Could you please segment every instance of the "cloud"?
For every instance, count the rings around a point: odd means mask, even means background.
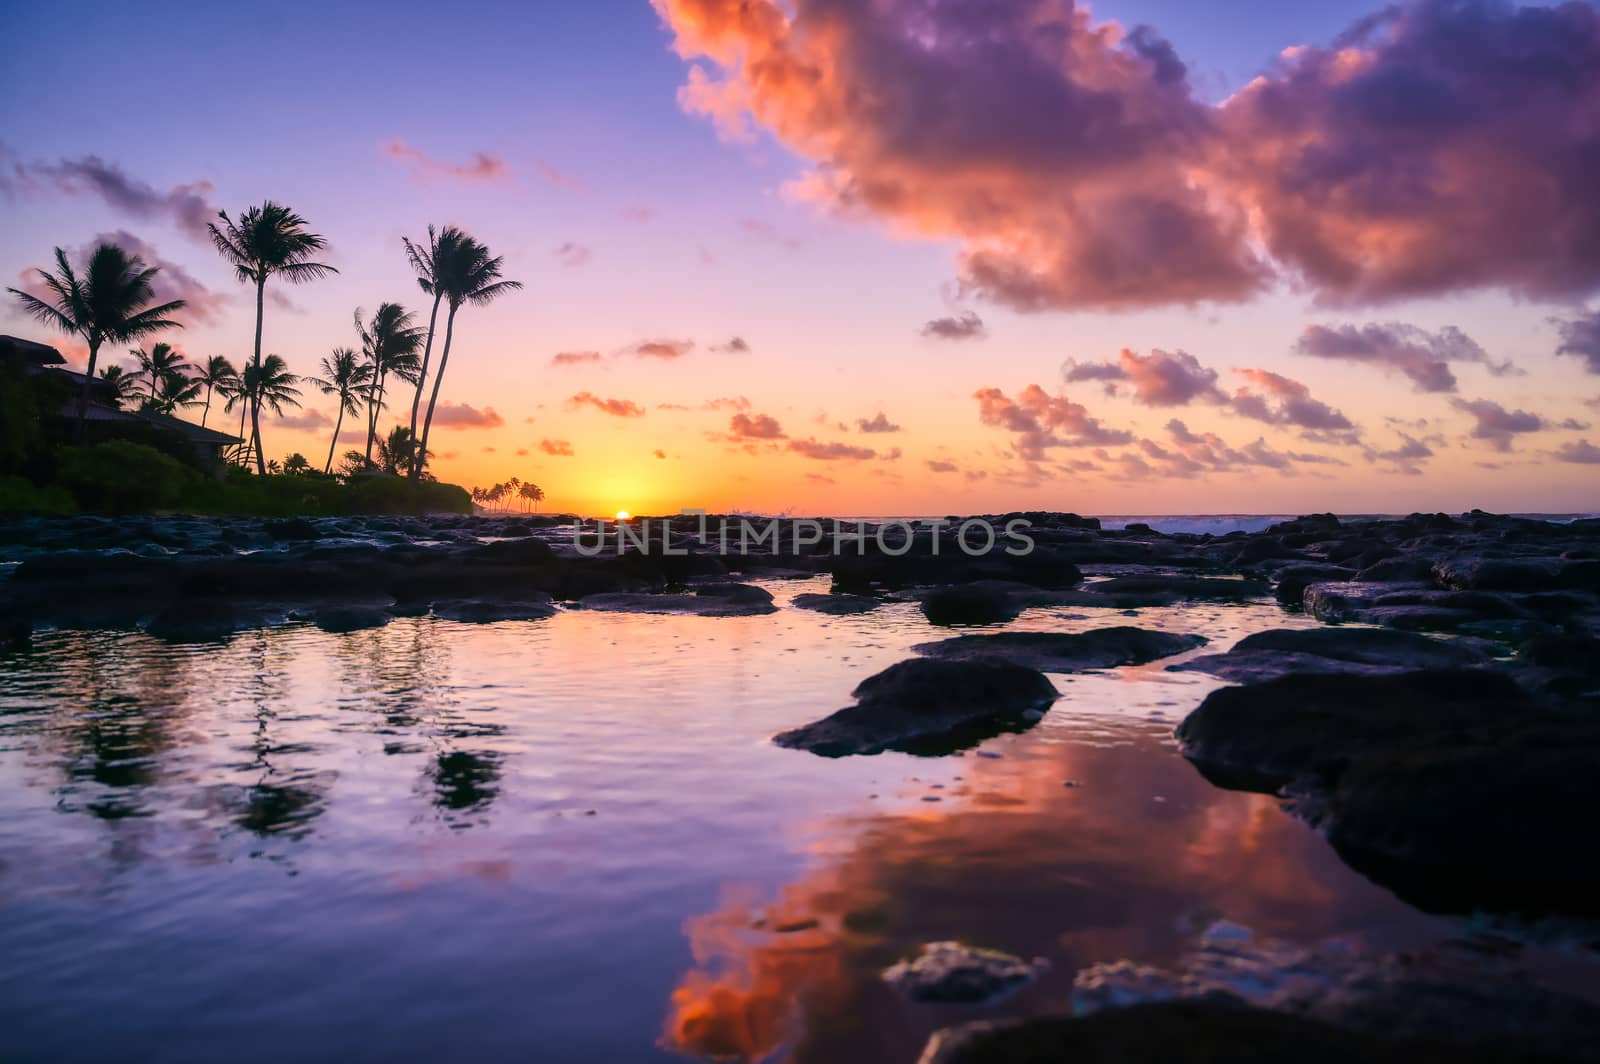
[[[1580,440],[1563,444],[1553,455],[1559,461],[1578,464],[1600,464],[1600,448],[1592,444],[1587,440]]]
[[[644,206],[630,206],[622,209],[620,213],[624,220],[637,223],[645,223],[655,220],[659,215],[654,209]]]
[[[551,366],[566,366],[591,363],[602,361],[603,357],[599,351],[570,351],[560,352],[551,357]]]
[[[859,447],[839,442],[820,442],[813,438],[803,440],[795,439],[788,442],[788,450],[816,460],[827,461],[845,460],[858,461],[871,459],[877,457],[877,452],[869,448]]]
[[[686,111],[709,117],[728,138],[749,137],[753,120],[814,165],[813,171],[788,192],[844,215],[877,219],[900,231],[960,242],[959,268],[964,289],[1022,309],[1133,306],[1247,296],[1265,281],[1246,244],[1242,212],[1213,204],[1190,176],[1215,139],[1209,109],[1191,98],[1182,62],[1147,28],[1124,34],[1091,23],[1087,14],[1066,3],[929,3],[919,0],[851,4],[820,0],[656,0],[683,57],[697,60],[678,99]]]
[[[311,430],[329,427],[334,424],[333,419],[323,412],[315,409],[305,409],[277,417],[274,422],[277,426],[287,429]],[[365,439],[363,434],[360,439],[363,443]]]
[[[550,185],[576,190],[583,187],[582,182],[546,161],[541,160],[536,163],[535,169],[539,176]]]
[[[695,347],[694,341],[688,340],[655,339],[637,342],[626,350],[637,356],[667,360],[677,359],[691,352]]]
[[[1243,377],[1263,394],[1252,392],[1248,386],[1238,389],[1229,404],[1238,415],[1271,424],[1297,427],[1313,433],[1353,433],[1356,427],[1343,413],[1312,397],[1309,388],[1302,383],[1263,369],[1235,369],[1235,373]]]
[[[1472,437],[1489,441],[1498,450],[1504,452],[1511,450],[1514,435],[1539,431],[1549,427],[1544,419],[1534,413],[1518,410],[1508,411],[1498,403],[1488,400],[1469,401],[1457,399],[1451,402],[1456,409],[1472,415],[1477,420],[1471,432]]]
[[[587,246],[571,241],[566,241],[557,247],[553,253],[561,262],[563,266],[570,268],[582,267],[592,260],[592,250]]]
[[[986,328],[981,318],[975,312],[967,311],[958,316],[937,318],[927,322],[921,329],[921,335],[930,338],[955,341],[981,339],[987,335]]]
[[[952,473],[959,472],[957,465],[951,462],[943,460],[927,460],[925,464],[930,471],[934,473]]]
[[[1368,304],[1491,286],[1534,298],[1566,298],[1600,287],[1600,205],[1591,189],[1594,160],[1592,102],[1600,88],[1600,13],[1586,3],[1516,7],[1508,0],[1417,0],[1362,18],[1326,47],[1295,47],[1219,107],[1195,99],[1183,60],[1150,29],[1093,22],[1087,8],[1062,0],[938,3],[923,0],[654,0],[682,57],[691,62],[679,106],[709,119],[728,139],[751,139],[760,127],[813,166],[788,195],[904,232],[958,243],[962,288],[1022,310],[1136,307],[1245,299],[1283,278],[1303,286],[1324,304]]]
[[[1556,321],[1561,340],[1557,350],[1557,355],[1567,355],[1581,359],[1589,373],[1600,373],[1600,310],[1569,320]]]
[[[1063,377],[1068,383],[1088,380],[1126,381],[1132,386],[1135,401],[1143,405],[1161,407],[1185,405],[1197,399],[1220,402],[1226,399],[1216,386],[1217,372],[1201,365],[1192,355],[1183,351],[1169,352],[1154,348],[1148,356],[1125,348],[1120,352],[1117,363],[1079,363],[1071,360],[1063,366]]]
[[[164,191],[128,175],[117,166],[93,155],[51,163],[23,163],[4,158],[4,149],[0,146],[0,193],[11,195],[51,191],[71,196],[95,196],[112,208],[141,220],[168,221],[190,238],[210,244],[206,225],[217,218],[218,208],[209,201],[214,187],[208,180],[176,185]]]
[[[1422,473],[1421,462],[1434,456],[1434,450],[1425,442],[1401,432],[1399,443],[1393,448],[1386,450],[1369,449],[1364,456],[1368,462],[1384,461],[1393,463],[1397,471],[1410,475],[1418,475]]]
[[[1083,406],[1064,397],[1051,396],[1036,384],[1029,384],[1014,401],[997,388],[983,388],[973,394],[979,405],[979,423],[1004,429],[1014,434],[1014,447],[1018,456],[1027,461],[1041,461],[1047,449],[1057,447],[1098,446],[1114,446],[1132,442],[1134,434],[1121,430],[1108,429]]]
[[[1291,48],[1271,75],[1257,79],[1222,106],[1221,127],[1230,147],[1225,178],[1264,221],[1262,236],[1277,259],[1326,304],[1375,303],[1487,286],[1534,298],[1562,298],[1592,290],[1600,280],[1600,241],[1573,238],[1600,230],[1600,199],[1591,194],[1596,150],[1591,108],[1600,88],[1600,13],[1586,3],[1518,7],[1505,0],[1427,0],[1391,6],[1359,22],[1328,48]]]
[[[786,438],[779,422],[769,415],[739,413],[730,418],[729,434],[732,438],[740,440],[769,440]]]
[[[743,396],[725,397],[715,398],[705,401],[701,408],[709,411],[728,410],[744,411],[750,409],[752,404],[748,398]]]
[[[509,175],[509,167],[503,158],[483,152],[474,152],[465,164],[452,164],[435,159],[401,139],[395,139],[381,146],[381,155],[407,163],[414,175],[420,179],[439,177],[469,181],[489,181],[502,179]]]
[[[163,257],[155,246],[124,230],[98,233],[90,242],[68,254],[76,270],[84,263],[97,245],[107,243],[116,245],[159,271],[151,280],[153,300],[158,304],[181,299],[188,305],[174,317],[191,319],[196,322],[210,324],[219,320],[232,300],[231,294],[214,291],[196,278],[184,267]],[[54,299],[43,287],[35,270],[31,268],[20,274],[20,288],[42,298]]]
[[[776,245],[791,250],[799,248],[803,243],[799,238],[783,232],[771,223],[760,219],[746,217],[738,220],[738,227],[746,235],[756,240]]]
[[[857,419],[857,428],[860,433],[895,433],[901,431],[901,426],[890,422],[884,413],[880,411],[872,419]]]
[[[570,443],[565,440],[542,439],[538,444],[539,450],[548,455],[563,457],[571,457],[575,455]]]
[[[445,428],[465,429],[478,428],[496,428],[504,424],[502,417],[491,407],[486,407],[481,410],[467,404],[459,404],[446,401],[438,405],[433,414],[433,424]]]
[[[655,449],[652,453],[655,458],[663,460],[667,458],[667,453],[661,449]]]
[[[600,397],[589,391],[583,391],[570,397],[567,401],[569,407],[575,409],[588,405],[611,416],[627,418],[642,417],[646,412],[642,407],[630,400]]]
[[[1389,323],[1360,326],[1343,325],[1332,328],[1320,325],[1308,325],[1296,342],[1295,352],[1308,356],[1369,364],[1402,374],[1413,382],[1414,391],[1428,393],[1455,392],[1457,381],[1450,367],[1451,362],[1485,365],[1494,376],[1515,372],[1510,363],[1495,363],[1477,342],[1454,326],[1447,326],[1434,334],[1409,324]]]
[[[741,337],[733,336],[726,343],[712,346],[712,351],[741,354],[748,353],[751,349],[749,343]]]

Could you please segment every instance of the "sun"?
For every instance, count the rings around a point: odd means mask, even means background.
[[[629,520],[631,515],[627,510],[619,510],[616,514],[616,520],[620,522]]]

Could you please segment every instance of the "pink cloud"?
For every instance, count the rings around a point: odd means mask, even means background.
[[[407,163],[418,178],[442,177],[470,181],[489,181],[502,179],[509,175],[509,167],[503,158],[483,152],[474,152],[465,164],[448,163],[435,159],[400,138],[382,145],[381,155]]]
[[[437,426],[454,429],[495,428],[504,424],[503,418],[491,407],[486,407],[481,410],[464,403],[452,403],[447,401],[439,404],[434,413],[432,423]]]
[[[569,407],[574,409],[584,406],[589,406],[609,415],[617,417],[631,418],[644,416],[646,411],[636,403],[630,400],[600,397],[591,392],[583,391],[572,396],[567,402]]]

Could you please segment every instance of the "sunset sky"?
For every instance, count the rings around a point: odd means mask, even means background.
[[[427,315],[400,240],[457,223],[499,252],[524,291],[461,313],[433,441],[439,478],[472,486],[517,476],[545,487],[548,508],[588,514],[697,507],[853,515],[1057,509],[1104,514],[1500,509],[1550,512],[1600,509],[1600,12],[1592,4],[1421,3],[1381,18],[1376,3],[997,0],[577,0],[534,4],[210,5],[4,4],[0,16],[8,57],[0,73],[0,276],[20,288],[57,245],[74,252],[108,236],[162,267],[162,291],[190,300],[186,328],[168,338],[192,357],[249,354],[254,303],[211,248],[203,223],[269,198],[291,205],[329,240],[333,279],[271,289],[264,346],[306,374],[334,347],[356,344],[351,312],[395,299]],[[310,390],[297,417],[262,425],[269,456],[301,451],[320,467],[332,433],[332,403]],[[80,361],[81,350],[25,320],[7,298],[0,331],[49,340]]]

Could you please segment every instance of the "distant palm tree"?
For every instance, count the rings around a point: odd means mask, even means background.
[[[98,355],[103,342],[128,342],[165,329],[183,327],[167,316],[187,306],[183,299],[152,306],[152,281],[160,268],[145,266],[142,260],[114,244],[102,242],[90,252],[83,278],[77,277],[60,246],[54,249],[57,271],[36,270],[54,298],[51,303],[12,287],[6,290],[19,299],[25,312],[42,324],[68,334],[81,336],[88,347],[88,360],[78,405],[76,433],[81,436]]]
[[[148,383],[148,406],[159,407],[158,394],[167,378],[175,374],[180,374],[184,365],[183,356],[166,342],[157,342],[147,352],[143,347],[131,349],[128,353],[138,367],[136,373]]]
[[[307,472],[310,468],[308,460],[298,452],[293,452],[283,460],[282,468],[285,473],[292,475],[298,475]]]
[[[279,474],[283,472],[283,467],[277,459],[267,460],[265,468],[266,472],[275,475]]]
[[[529,482],[522,484],[519,490],[519,495],[532,504],[533,510],[537,513],[537,504],[545,498],[545,494],[541,487]]]
[[[240,283],[253,282],[256,287],[256,323],[252,363],[259,372],[262,366],[262,339],[265,289],[268,278],[277,274],[291,284],[307,282],[338,271],[333,267],[310,259],[326,247],[325,237],[306,231],[307,221],[287,207],[268,200],[259,206],[248,207],[236,224],[225,211],[218,212],[222,226],[212,223],[207,225],[217,250],[234,268]],[[258,473],[266,474],[258,435],[254,440]],[[259,408],[252,400],[251,409],[253,423],[259,424]]]
[[[113,364],[102,368],[99,377],[110,397],[111,406],[119,409],[123,401],[132,398],[137,384],[136,375],[128,371],[124,366]]]
[[[488,249],[473,238],[463,235],[448,255],[434,265],[438,267],[431,282],[434,288],[441,290],[448,307],[446,334],[415,461],[410,472],[412,480],[419,477],[428,452],[427,445],[453,338],[453,325],[457,312],[463,304],[485,305],[506,292],[522,288],[520,282],[501,279],[503,258],[491,255]]]
[[[238,384],[238,371],[225,356],[215,355],[209,357],[206,362],[198,366],[195,380],[205,388],[204,408],[201,425],[205,427],[214,392],[225,396]]]
[[[393,475],[400,475],[411,467],[415,459],[417,442],[405,426],[395,425],[387,437],[378,439],[378,466],[383,472]]]
[[[359,413],[363,390],[370,378],[371,367],[359,361],[356,351],[347,347],[335,348],[331,355],[321,360],[322,377],[310,377],[306,380],[325,395],[337,396],[338,413],[324,473],[331,472],[334,452],[342,426],[342,420],[347,412],[353,416]]]
[[[412,243],[408,238],[402,237],[408,259],[416,272],[418,284],[424,292],[433,296],[426,341],[414,396],[410,427],[413,437],[417,433],[420,404],[428,371],[431,365],[431,355],[439,306],[446,293],[436,280],[448,271],[448,263],[456,254],[466,235],[457,227],[447,225],[441,232],[429,225],[427,247]]]
[[[260,475],[266,475],[267,468],[261,454],[260,410],[264,407],[281,417],[285,407],[299,407],[300,390],[295,385],[299,379],[288,371],[285,361],[279,355],[269,354],[262,360],[247,366],[241,376],[241,396],[248,405],[252,424],[252,436]]]
[[[407,382],[416,383],[420,369],[418,351],[423,343],[423,330],[414,325],[413,315],[397,303],[387,302],[379,305],[369,324],[363,322],[360,307],[355,311],[355,322],[370,373],[368,384],[368,429],[367,456],[369,461],[384,401],[388,375],[392,374]]]
[[[185,364],[181,364],[162,374],[156,395],[150,404],[159,412],[173,416],[179,408],[196,405],[201,401],[197,398],[203,386],[198,379],[189,375],[185,370]]]

